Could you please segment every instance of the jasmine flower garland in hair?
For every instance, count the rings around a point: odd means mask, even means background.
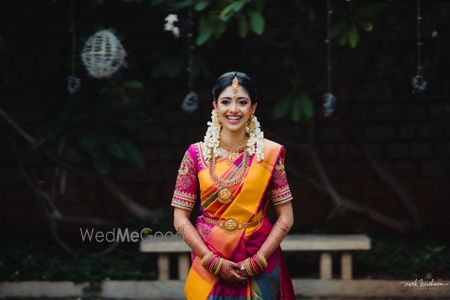
[[[258,162],[262,161],[264,158],[264,135],[262,131],[261,132],[260,124],[255,115],[253,115],[252,118],[253,126],[249,127],[250,126],[246,126],[246,131],[249,135],[249,138],[247,142],[247,152],[251,155],[256,153],[256,158]]]
[[[204,138],[204,143],[207,148],[207,150],[205,154],[205,157],[206,161],[210,161],[211,157],[211,149],[214,149],[214,153],[215,157],[218,157],[219,153],[218,148],[219,148],[220,138],[221,127],[220,125],[218,116],[216,111],[213,108],[211,115],[211,121],[206,123],[208,126],[206,134]]]

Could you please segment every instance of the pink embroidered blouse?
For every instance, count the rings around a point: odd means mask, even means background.
[[[203,169],[208,167],[208,165],[204,158],[201,142],[198,142],[189,146],[184,155],[179,168],[174,191],[171,203],[172,206],[188,210],[193,210],[194,206],[199,194],[199,183],[197,173]],[[273,205],[278,205],[292,200],[293,198],[288,183],[284,166],[284,156],[281,156],[273,170],[272,176],[265,196],[270,200]]]

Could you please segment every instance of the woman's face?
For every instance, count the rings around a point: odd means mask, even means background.
[[[245,130],[245,126],[247,121],[250,117],[255,112],[256,108],[256,103],[252,105],[250,98],[246,90],[241,86],[239,86],[236,95],[234,93],[231,85],[222,91],[218,98],[217,103],[213,101],[213,105],[218,115],[219,119],[222,124],[222,130],[238,131]]]

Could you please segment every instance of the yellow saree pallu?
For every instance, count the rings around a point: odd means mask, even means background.
[[[196,227],[209,249],[223,258],[238,262],[256,253],[270,231],[272,226],[269,221],[264,215],[262,204],[274,167],[280,156],[284,154],[285,149],[280,145],[265,138],[265,146],[264,160],[257,162],[254,154],[251,158],[249,167],[242,183],[232,188],[233,200],[229,203],[223,204],[218,201],[217,193],[218,187],[210,177],[208,168],[202,169],[198,174],[202,215],[197,220]],[[295,299],[291,280],[287,271],[287,267],[279,247],[269,259],[269,264],[264,273],[256,276],[245,285],[238,286],[230,286],[221,281],[220,277],[213,274],[204,268],[201,264],[201,258],[192,252],[192,263],[185,285],[185,294],[188,300],[211,299],[209,300],[224,299],[230,300],[237,299]],[[215,172],[221,179],[228,179],[233,178],[243,166],[244,161],[242,154],[239,159],[231,164],[225,160],[216,163]],[[247,223],[258,220],[263,220],[256,226],[232,231],[226,230],[216,225],[206,224],[202,216],[219,220],[233,219],[240,223]]]

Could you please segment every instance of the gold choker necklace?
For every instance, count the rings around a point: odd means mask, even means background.
[[[229,152],[229,154],[227,158],[230,163],[234,163],[235,160],[239,157],[239,153],[243,150],[245,150],[247,146],[248,136],[245,136],[239,143],[235,144],[227,144],[220,141],[219,146],[221,148]]]

